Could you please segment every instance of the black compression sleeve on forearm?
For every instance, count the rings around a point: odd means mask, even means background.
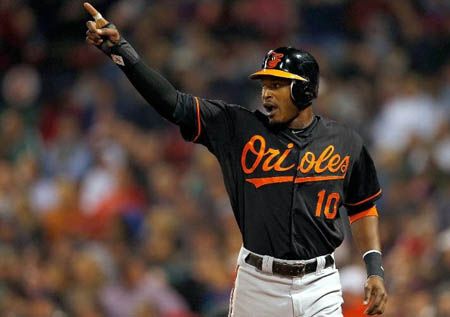
[[[120,67],[133,85],[149,104],[154,107],[157,112],[170,121],[174,122],[173,114],[177,103],[178,92],[177,91],[168,80],[146,65],[143,61],[139,60],[138,62],[132,65],[124,66]]]
[[[102,44],[97,47],[112,59],[122,70],[136,89],[150,105],[154,107],[157,112],[170,121],[174,123],[173,115],[177,103],[178,93],[174,87],[161,75],[147,66],[140,58],[138,54],[132,46],[122,36],[117,44],[112,44],[109,40],[105,40]],[[113,29],[117,28],[110,23],[105,27]]]

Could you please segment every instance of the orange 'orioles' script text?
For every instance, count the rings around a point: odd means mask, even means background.
[[[284,176],[280,176],[257,178],[247,178],[246,181],[253,184],[257,188],[268,184],[290,182],[301,183],[306,182],[344,179],[346,173],[350,162],[350,156],[341,157],[341,155],[335,152],[335,147],[329,144],[317,157],[313,152],[307,151],[302,157],[298,165],[294,164],[285,165],[285,161],[294,147],[294,143],[289,143],[283,151],[271,148],[266,146],[266,140],[260,135],[254,135],[246,144],[243,149],[241,159],[241,165],[245,174],[252,174],[257,168],[261,167],[262,171],[267,172],[272,171],[283,172],[291,170],[295,168],[303,174],[313,173],[315,175],[304,177]]]

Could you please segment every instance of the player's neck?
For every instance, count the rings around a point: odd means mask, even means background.
[[[311,106],[308,107],[300,111],[298,115],[289,123],[289,128],[294,129],[303,129],[307,127],[313,122],[314,118],[314,114]]]

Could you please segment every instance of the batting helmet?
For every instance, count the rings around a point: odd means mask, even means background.
[[[263,76],[271,76],[292,79],[291,88],[291,96],[294,102],[298,107],[302,108],[311,104],[312,100],[317,97],[319,81],[319,67],[317,62],[313,56],[308,52],[291,47],[280,47],[274,50],[270,50],[266,55],[263,62],[262,69],[250,75],[249,79],[257,79]]]

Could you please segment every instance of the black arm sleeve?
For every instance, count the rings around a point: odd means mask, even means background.
[[[169,121],[174,122],[173,114],[177,103],[178,91],[174,88],[170,82],[158,73],[146,65],[143,61],[139,60],[136,64],[120,67],[133,85],[137,90],[150,105],[154,107],[157,112]]]
[[[97,47],[107,55],[121,68],[132,84],[148,103],[155,108],[157,112],[169,121],[174,122],[173,115],[177,104],[178,92],[165,78],[158,73],[147,66],[140,58],[138,54],[132,46],[122,36],[118,43],[113,45],[110,41],[107,40]],[[106,28],[116,29],[115,24],[109,23]]]

